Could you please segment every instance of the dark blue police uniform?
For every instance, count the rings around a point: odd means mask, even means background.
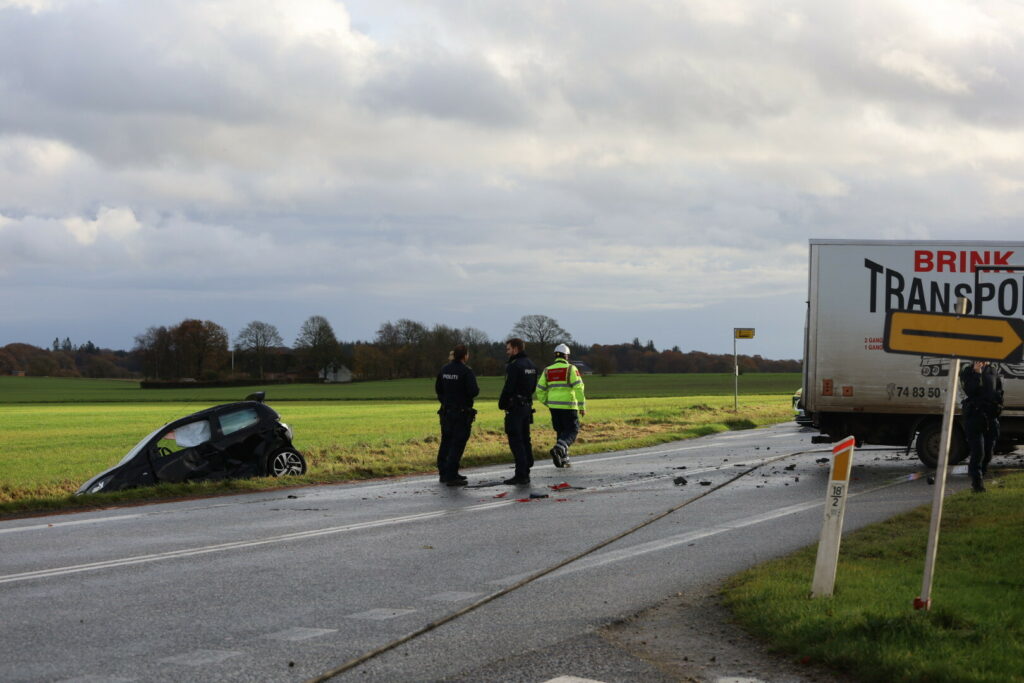
[[[962,405],[963,426],[970,453],[968,472],[972,481],[972,488],[978,492],[984,491],[983,479],[994,452],[994,447],[1000,436],[999,416],[1003,405],[1003,389],[1000,375],[996,366],[989,364],[985,365],[980,373],[975,371],[972,364],[968,364],[961,372],[960,380],[965,396]]]
[[[442,368],[435,381],[435,391],[441,406],[438,412],[440,417],[441,437],[437,459],[437,465],[441,482],[455,484],[465,482],[465,478],[460,475],[458,470],[464,450],[469,438],[476,411],[473,407],[473,400],[480,392],[474,372],[463,362],[453,360]]]
[[[521,351],[510,358],[506,366],[505,383],[499,398],[498,408],[505,411],[505,430],[510,448],[515,461],[515,475],[509,482],[519,484],[529,483],[533,459],[530,432],[533,412],[532,401],[538,378],[536,367],[525,352]]]

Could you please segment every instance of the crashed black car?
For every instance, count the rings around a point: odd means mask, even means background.
[[[278,414],[264,403],[264,391],[249,396],[245,401],[216,406],[170,422],[151,433],[134,446],[117,465],[95,476],[80,487],[77,494],[113,491],[165,482],[178,482],[261,476],[301,475],[306,472],[305,458],[292,446],[292,430],[281,421]]]

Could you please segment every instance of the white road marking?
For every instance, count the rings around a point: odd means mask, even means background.
[[[242,655],[243,653],[239,651],[221,650],[197,650],[190,653],[187,653],[159,660],[160,663],[177,664],[189,666],[203,666],[220,663],[228,659]]]
[[[692,450],[697,450],[706,448],[708,446],[690,446],[688,447],[676,448],[658,451],[650,451],[638,453],[631,453],[622,455],[603,457],[595,457],[587,456],[585,460],[579,461],[584,463],[603,462],[614,460],[638,457],[643,456],[660,455]],[[553,468],[554,464],[548,464]],[[538,467],[535,464],[534,468]]]
[[[442,510],[397,517],[280,535],[261,539],[232,542],[104,561],[64,567],[32,571],[0,576],[0,584],[37,578],[50,577],[108,568],[125,566],[161,560],[193,556],[222,551],[246,548],[345,532],[422,520],[460,512],[456,510]],[[508,503],[503,502],[494,504],[495,507]]]
[[[427,600],[443,602],[456,602],[463,601],[479,597],[483,595],[483,593],[475,592],[466,592],[452,591],[432,595],[425,598]]]
[[[350,618],[358,619],[381,620],[386,620],[413,613],[418,611],[414,609],[396,608],[378,608],[359,613],[347,615]]]
[[[270,639],[288,641],[301,641],[323,636],[338,631],[335,629],[321,629],[313,628],[293,627],[276,633],[268,634],[264,637]]]
[[[545,683],[603,683],[605,682],[594,679],[590,679],[567,675],[562,675],[544,682]]]
[[[142,517],[144,515],[138,514],[123,515],[85,519],[63,522],[59,522],[18,527],[0,528],[0,534],[11,533],[26,531],[33,531],[64,527],[124,520]]]

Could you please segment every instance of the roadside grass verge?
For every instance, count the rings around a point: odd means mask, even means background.
[[[0,422],[0,463],[5,475],[0,487],[0,515],[114,505],[128,502],[357,480],[435,471],[439,432],[436,402],[292,402],[272,404],[294,431],[296,447],[305,454],[310,470],[305,476],[167,485],[76,497],[71,495],[86,479],[115,464],[136,442],[163,423],[207,406],[191,404],[120,404],[22,405],[5,407]],[[588,412],[572,456],[652,445],[734,429],[748,429],[791,419],[790,396],[761,396],[741,400],[739,413],[733,413],[732,396],[693,396],[668,398],[588,400]],[[463,461],[465,467],[512,462],[503,429],[503,413],[482,402]],[[532,432],[536,460],[544,461],[555,438],[546,409],[537,411]]]
[[[932,610],[915,612],[911,603],[920,593],[930,516],[929,505],[851,534],[842,543],[834,597],[811,600],[809,596],[817,545],[736,575],[724,589],[726,602],[741,625],[770,644],[773,649],[802,662],[814,662],[850,675],[861,682],[924,681],[943,683],[1024,681],[1024,507],[1024,474],[1005,475],[983,495],[961,492],[945,501],[932,596]]]

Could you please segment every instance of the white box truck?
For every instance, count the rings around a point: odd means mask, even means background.
[[[943,409],[948,388],[950,359],[889,353],[882,349],[887,312],[893,310],[952,314],[958,296],[968,299],[968,314],[1024,319],[1024,242],[810,240],[809,296],[805,334],[801,421],[819,431],[816,442],[832,442],[853,435],[859,443],[915,447],[920,461],[933,468],[937,462]],[[1024,364],[1000,364],[1005,396],[998,452],[1010,452],[1024,437]],[[966,458],[967,450],[961,426],[955,423],[950,455],[951,464]]]

